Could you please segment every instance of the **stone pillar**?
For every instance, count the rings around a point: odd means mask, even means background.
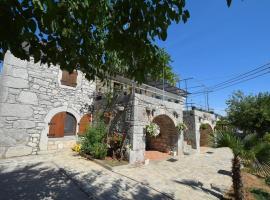
[[[136,95],[135,93],[132,98],[131,96],[132,102],[132,117],[130,125],[131,125],[130,129],[131,133],[131,148],[129,157],[129,161],[131,164],[142,163],[144,162],[145,158],[144,159],[145,147],[145,135],[144,131],[145,123],[144,119],[142,115],[143,111],[143,109],[139,104],[138,100],[136,98],[135,99]]]
[[[183,132],[182,130],[179,134],[178,132],[178,136],[177,149],[177,155],[183,155],[184,150],[183,152],[184,146],[184,137]]]

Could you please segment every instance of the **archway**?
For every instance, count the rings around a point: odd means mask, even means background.
[[[76,135],[76,129],[77,123],[76,119],[71,113],[67,112],[59,112],[53,116],[49,124],[49,132],[48,137],[60,137]]]
[[[200,146],[206,146],[204,147],[210,146],[209,142],[210,136],[213,132],[213,130],[211,126],[207,123],[203,123],[205,124],[201,124],[200,127]]]
[[[153,123],[156,123],[160,128],[160,134],[156,137],[150,137],[147,133],[146,138],[146,150],[153,150],[162,152],[167,153],[172,150],[175,150],[177,147],[178,136],[176,127],[175,126],[174,122],[171,118],[166,115],[158,115],[160,116],[156,116],[153,120]]]
[[[79,124],[79,128],[78,135],[84,135],[86,130],[87,130],[87,127],[88,129],[92,120],[92,115],[90,114],[85,114],[80,120]]]

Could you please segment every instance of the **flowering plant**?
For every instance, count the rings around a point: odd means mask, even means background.
[[[186,125],[183,123],[178,123],[176,127],[179,132],[184,131],[188,129]]]
[[[150,123],[150,124],[146,126],[146,131],[150,136],[155,137],[159,135],[160,133],[160,127],[155,123]]]

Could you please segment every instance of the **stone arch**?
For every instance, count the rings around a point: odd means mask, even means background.
[[[158,109],[158,110],[154,112],[153,119],[161,115],[165,115],[170,118],[170,121],[171,119],[176,127],[177,124],[177,120],[174,116],[173,113],[172,113],[165,109]]]
[[[208,123],[202,123],[200,126],[200,146],[209,146],[209,142],[210,136],[213,132],[213,130],[212,126]]]
[[[66,112],[70,113],[75,117],[77,122],[81,121],[80,120],[80,115],[73,109],[67,106],[61,106],[63,107],[58,107],[51,110],[48,113],[44,119],[44,122],[45,126],[41,133],[39,147],[41,151],[46,151],[47,149],[48,141],[48,137],[47,135],[49,131],[49,122],[51,121],[52,117],[56,115],[58,113],[62,112]],[[79,126],[76,126],[76,136],[78,131]]]
[[[177,148],[178,137],[178,133],[177,130],[175,126],[175,121],[167,115],[163,114],[157,116],[156,115],[152,121],[152,122],[157,124],[160,128],[160,134],[156,137],[150,137],[150,136],[146,134],[146,150],[155,150],[168,153],[169,151],[178,149]]]

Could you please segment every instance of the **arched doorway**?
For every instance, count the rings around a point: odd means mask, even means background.
[[[53,116],[49,124],[49,132],[48,137],[60,137],[76,135],[76,126],[77,122],[75,117],[70,113],[66,112],[59,112]]]
[[[178,133],[174,123],[172,119],[166,115],[160,115],[156,117],[155,117],[153,121],[153,123],[156,123],[160,128],[160,134],[156,137],[150,137],[147,133],[146,136],[146,150],[153,150],[168,153],[169,151],[177,149]]]
[[[209,139],[210,139],[210,135],[213,133],[213,129],[212,128],[208,123],[203,123],[205,124],[201,124],[200,129],[200,146],[206,146],[204,147],[210,146]]]
[[[87,130],[87,127],[88,129],[92,120],[92,115],[90,114],[85,114],[80,120],[79,124],[79,128],[78,135],[84,135],[86,130]]]

